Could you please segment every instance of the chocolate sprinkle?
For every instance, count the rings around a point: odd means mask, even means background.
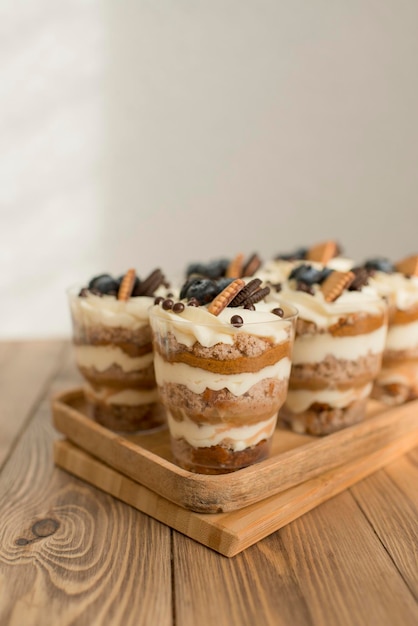
[[[168,298],[169,299],[164,299],[162,303],[162,308],[165,310],[170,310],[173,308],[173,304],[174,304],[173,300]]]
[[[244,322],[242,317],[238,315],[233,315],[230,320],[230,323],[234,326],[238,328],[242,326]]]

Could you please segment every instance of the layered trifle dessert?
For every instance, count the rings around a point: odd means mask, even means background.
[[[383,364],[373,388],[373,397],[388,404],[397,405],[418,398],[418,254],[406,258],[394,265],[388,258],[379,258],[366,261],[364,267],[370,276],[369,280],[376,288],[382,296],[387,298],[389,306],[389,325],[383,358]]]
[[[357,270],[345,272],[334,270],[324,266],[320,269],[309,264],[302,264],[293,269],[279,294],[282,300],[290,302],[296,306],[299,312],[292,361],[292,367],[287,398],[280,412],[280,418],[296,432],[318,435],[326,435],[362,420],[365,414],[366,403],[371,393],[373,382],[380,370],[387,329],[387,305],[367,283],[367,275]]]
[[[278,412],[286,396],[290,369],[296,310],[290,305],[269,304],[265,299],[270,289],[261,287],[261,281],[223,278],[219,281],[204,279],[189,280],[180,291],[180,300],[175,302],[171,299],[164,300],[151,310],[150,319],[154,337],[155,369],[161,400],[166,409],[174,459],[182,467],[190,471],[211,474],[219,474],[236,470],[265,459],[269,455],[271,441],[276,425]]]
[[[160,269],[154,270],[148,277],[141,281],[132,268],[124,275],[118,278],[105,274],[94,277],[85,288],[70,290],[69,298],[73,325],[73,339],[76,363],[85,380],[84,393],[92,417],[101,424],[113,430],[128,432],[153,429],[160,426],[164,420],[163,413],[157,404],[158,394],[155,380],[151,331],[149,323],[149,311],[158,293],[166,293],[168,285]]]

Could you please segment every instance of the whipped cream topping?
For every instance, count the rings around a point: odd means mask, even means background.
[[[304,259],[287,260],[283,259],[278,259],[267,261],[256,273],[254,277],[259,278],[264,282],[273,284],[286,282],[292,270],[301,265],[309,265],[319,270],[325,267],[344,272],[349,271],[354,265],[354,259],[338,256],[333,258],[325,265],[312,261]]]
[[[355,266],[354,260],[348,257],[336,256],[328,261],[325,267],[339,271],[346,272],[351,270]]]
[[[166,361],[156,352],[154,359],[154,366],[157,383],[160,387],[167,383],[172,383],[185,386],[191,391],[196,394],[202,394],[207,388],[216,391],[226,388],[235,396],[241,396],[248,392],[252,386],[265,379],[272,378],[282,380],[287,380],[290,373],[291,363],[289,358],[285,357],[273,365],[268,366],[254,373],[224,374],[213,373],[197,367],[193,367],[183,363],[170,363]]]
[[[377,271],[373,276],[369,278],[369,283],[381,296],[389,298],[389,303],[395,305],[398,310],[406,310],[413,307],[418,306],[418,276],[407,277],[403,274],[398,272],[392,273],[381,272]]]
[[[375,289],[366,285],[361,291],[351,291],[345,290],[337,300],[333,302],[327,302],[318,284],[313,285],[314,295],[313,295],[294,289],[287,283],[280,292],[279,294],[270,293],[266,298],[272,302],[277,301],[288,302],[295,306],[299,312],[299,318],[307,321],[314,322],[321,330],[336,323],[341,316],[351,313],[366,312],[372,315],[379,315],[385,311],[386,305]]]
[[[288,277],[294,267],[302,263],[306,263],[306,261],[292,261],[277,259],[279,260],[271,260],[264,263],[256,273],[254,277],[260,279],[265,283],[269,283],[275,284],[284,282]]]
[[[136,330],[146,326],[149,322],[149,311],[154,303],[154,297],[143,296],[132,298],[126,301],[119,300],[113,296],[106,295],[100,296],[89,293],[84,297],[79,297],[75,293],[70,295],[70,305],[73,318],[75,323],[85,327],[92,326],[101,325],[114,328],[121,327]]]
[[[175,439],[184,438],[190,445],[196,448],[203,447],[207,447],[224,444],[227,447],[237,452],[257,444],[264,439],[269,439],[272,435],[276,426],[277,416],[276,414],[267,420],[251,425],[236,427],[232,427],[227,423],[213,425],[207,424],[196,424],[190,420],[184,415],[181,422],[174,420],[168,411],[167,413],[168,423],[171,435]]]
[[[218,343],[233,345],[237,334],[243,333],[265,338],[271,340],[275,345],[287,341],[291,338],[293,329],[292,315],[296,315],[296,311],[287,305],[283,307],[288,319],[279,317],[270,311],[277,306],[277,303],[260,302],[256,305],[258,310],[254,311],[238,308],[225,308],[218,316],[212,315],[205,306],[195,307],[186,305],[184,311],[180,314],[165,310],[157,305],[151,309],[151,325],[154,331],[165,334],[169,331],[174,334],[178,342],[189,347],[193,346],[196,341],[205,347],[212,347]],[[238,314],[243,319],[243,325],[238,328],[231,324],[231,317]]]

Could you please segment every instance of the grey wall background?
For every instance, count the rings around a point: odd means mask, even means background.
[[[141,275],[160,265],[171,277],[180,274],[189,260],[203,260],[257,251],[266,259],[276,253],[329,238],[339,239],[348,255],[359,259],[379,253],[397,259],[417,251],[418,205],[418,71],[418,3],[414,0],[298,0],[280,3],[273,0],[119,0],[77,0],[57,2],[53,0],[3,0],[0,9],[0,337],[65,335],[70,329],[65,297],[65,287],[103,271],[119,273],[134,265]]]

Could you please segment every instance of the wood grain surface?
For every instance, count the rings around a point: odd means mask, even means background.
[[[190,540],[179,535],[174,535],[174,574],[177,614],[185,626],[205,622],[209,615],[208,623],[223,626],[230,624],[259,624],[280,625],[294,624],[388,626],[413,624],[418,612],[414,598],[385,549],[348,492],[322,505],[231,560],[217,558],[213,553],[198,547]],[[192,558],[198,551],[199,557]]]
[[[0,466],[2,465],[27,420],[48,391],[50,382],[60,366],[60,360],[64,349],[64,342],[60,341],[43,342],[41,341],[25,344],[17,342],[0,342]]]
[[[418,448],[387,467],[385,472],[376,473],[367,480],[360,483],[352,488],[353,497],[372,525],[375,532],[391,557],[418,603]]]
[[[72,353],[62,342],[25,342],[14,344],[0,344],[1,399],[0,412],[2,464],[0,478],[0,626],[99,625],[226,626],[264,624],[268,626],[414,626],[418,622],[417,519],[418,449],[409,453],[230,559],[226,558],[52,466],[52,446],[57,434],[51,426],[50,394],[75,385],[80,380],[72,364]]]
[[[86,624],[172,624],[171,599],[170,532],[167,527],[70,477],[52,465],[52,441],[55,436],[52,428],[48,393],[40,403],[19,442],[0,475],[0,623],[12,626]],[[71,356],[67,347],[62,366],[50,390],[58,390],[75,378]],[[27,380],[19,380],[23,386]]]

